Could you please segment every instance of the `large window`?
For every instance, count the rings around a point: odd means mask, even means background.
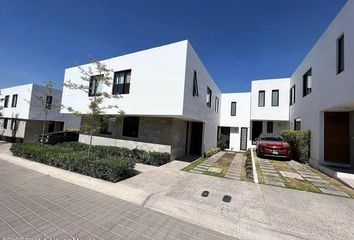
[[[17,105],[18,94],[14,94],[12,97],[12,100],[11,107],[16,107]]]
[[[8,119],[6,118],[4,118],[3,127],[5,129],[7,129],[8,123]]]
[[[97,75],[99,76],[92,76],[90,79],[89,85],[89,89],[88,96],[100,96],[102,94],[103,90],[103,81],[99,79],[103,77],[104,76]]]
[[[344,35],[343,35],[337,39],[337,74],[338,74],[344,71]]]
[[[217,97],[215,97],[215,112],[218,113],[219,111],[219,98]]]
[[[115,94],[129,94],[130,90],[131,71],[132,70],[125,70],[123,71],[115,72],[114,77],[114,81],[112,93]]]
[[[267,124],[267,133],[273,133],[273,122],[272,121],[268,121]]]
[[[10,97],[8,94],[6,97],[5,95],[4,104],[4,108],[7,108],[9,103],[9,99]]]
[[[237,103],[235,102],[231,102],[231,116],[236,116],[236,111]]]
[[[303,97],[304,97],[311,93],[312,89],[312,69],[308,70],[303,76]]]
[[[49,111],[52,107],[52,103],[53,97],[51,96],[47,96],[46,99],[46,109],[49,109]]]
[[[301,130],[301,118],[298,118],[294,120],[294,130]]]
[[[193,80],[193,96],[197,96],[197,97],[199,96],[198,83],[197,77],[197,73],[198,72],[194,71]]]
[[[103,117],[101,118],[100,119],[100,126],[99,133],[101,134],[110,135],[112,134],[112,130],[111,121],[110,122],[109,118]]]
[[[274,106],[279,106],[279,90],[272,90],[272,98],[271,105]]]
[[[258,102],[258,107],[264,107],[265,105],[265,91],[263,90],[261,91],[259,91]]]
[[[290,106],[294,104],[295,102],[295,88],[296,90],[295,86],[295,84],[290,90]]]
[[[209,108],[211,108],[211,103],[212,95],[212,91],[208,86],[207,89],[207,96],[206,103]]]
[[[124,136],[137,138],[138,137],[139,125],[139,117],[125,117],[123,121],[123,131],[122,135]]]

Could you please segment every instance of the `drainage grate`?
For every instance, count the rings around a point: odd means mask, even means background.
[[[225,202],[231,202],[232,197],[227,195],[224,195],[222,200]]]
[[[208,197],[209,193],[209,191],[203,191],[201,195],[201,196],[206,197]]]

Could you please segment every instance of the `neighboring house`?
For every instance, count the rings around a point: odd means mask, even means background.
[[[354,168],[354,1],[348,1],[297,68],[291,76],[290,87],[291,98],[290,109],[290,124],[292,129],[309,129],[311,132],[311,148],[310,163],[315,164],[329,165],[341,167],[350,167]]]
[[[177,158],[186,155],[200,155],[207,149],[215,146],[217,141],[217,126],[219,125],[221,92],[213,80],[188,41],[179,42],[133,53],[101,61],[113,70],[112,76],[114,83],[108,90],[106,86],[100,86],[95,89],[91,88],[88,94],[84,92],[64,87],[62,104],[66,107],[71,107],[75,110],[87,113],[89,100],[101,87],[106,92],[110,92],[121,96],[121,98],[106,100],[107,105],[117,105],[125,113],[125,117],[117,121],[114,117],[118,114],[117,109],[108,109],[105,115],[112,116],[112,121],[103,124],[101,130],[93,139],[93,144],[110,145],[154,151],[167,152],[171,154],[171,158]],[[70,80],[75,83],[85,84],[81,78],[79,69],[76,67],[65,70],[65,76],[64,81]],[[89,135],[80,134],[80,141],[88,143]],[[62,113],[70,113],[65,108]],[[84,69],[90,65],[82,65]]]
[[[47,87],[34,84],[28,84],[24,85],[1,89],[1,98],[4,100],[0,103],[3,107],[2,116],[0,116],[0,135],[6,137],[23,139],[26,142],[33,142],[37,141],[40,134],[42,133],[43,123],[46,118],[48,122],[45,126],[45,132],[59,131],[67,128],[76,129],[80,128],[80,122],[79,118],[72,115],[62,114],[60,113],[61,103],[61,91],[53,88],[49,96]],[[47,110],[47,118],[45,115],[45,106]],[[41,99],[47,104],[43,106]]]

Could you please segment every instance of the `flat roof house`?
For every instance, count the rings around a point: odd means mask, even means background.
[[[56,89],[49,91],[47,87],[34,84],[28,84],[7,88],[5,88],[0,90],[2,102],[2,112],[0,116],[0,136],[11,138],[19,139],[25,142],[36,142],[39,136],[42,132],[43,123],[46,118],[48,122],[45,127],[45,132],[60,131],[64,129],[78,129],[80,125],[80,120],[71,114],[69,115],[60,113],[61,103],[61,91]],[[43,100],[47,105],[47,118],[45,115]]]

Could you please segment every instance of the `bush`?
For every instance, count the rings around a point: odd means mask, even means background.
[[[304,162],[308,162],[310,154],[310,131],[308,130],[283,130],[281,134],[284,139],[290,144],[293,159],[297,161]]]
[[[221,135],[218,140],[217,143],[217,147],[221,149],[222,150],[226,150],[224,149],[228,148],[229,145],[227,140],[225,136]]]
[[[11,148],[13,155],[21,157],[45,164],[63,169],[112,182],[116,182],[130,177],[136,174],[135,168],[135,160],[128,158],[110,156],[106,157],[98,157],[96,154],[89,157],[81,152],[77,151],[68,151],[68,149],[62,148],[57,146],[43,145],[36,143],[14,143]]]
[[[253,169],[251,155],[251,151],[249,148],[246,153],[246,158],[244,168],[245,166],[246,175],[247,179],[253,179]]]
[[[207,150],[204,154],[204,157],[207,158],[208,158],[217,153],[221,150],[220,149],[219,147],[213,147],[215,148],[211,148]]]
[[[156,166],[160,166],[170,161],[170,154],[166,153],[157,152],[153,152],[136,149],[131,149],[119,147],[110,146],[106,146],[92,145],[92,154],[98,157],[102,158],[110,156],[111,157],[123,157],[130,158],[134,159],[137,163],[141,163]],[[77,142],[68,142],[66,143],[57,144],[58,146],[75,151],[80,151],[82,152],[87,151],[89,145]]]

